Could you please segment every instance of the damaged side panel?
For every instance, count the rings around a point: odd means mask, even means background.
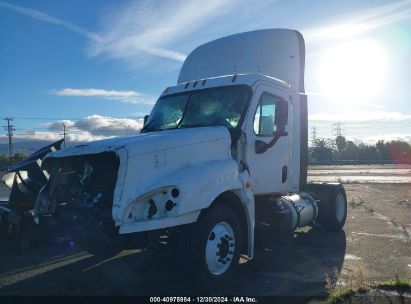
[[[61,149],[61,145],[64,140],[60,140],[38,150],[32,154],[25,160],[19,163],[14,167],[6,172],[2,178],[2,182],[11,189],[9,200],[5,202],[0,202],[0,238],[11,241],[11,245],[17,245],[19,248],[23,238],[21,236],[24,229],[25,231],[33,220],[32,214],[36,199],[40,190],[47,184],[49,176],[48,172],[42,169],[42,161],[47,154]]]
[[[43,158],[50,152],[60,150],[63,140],[60,140],[49,145],[35,152],[26,159],[18,164],[4,175],[2,179],[3,183],[11,189],[9,200],[10,207],[17,208],[27,211],[28,210],[33,209],[37,196],[40,190],[47,182],[49,176],[48,173],[41,168]]]

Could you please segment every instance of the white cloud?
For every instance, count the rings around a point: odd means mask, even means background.
[[[30,141],[49,141],[51,142],[59,140],[63,137],[58,132],[43,131],[36,131],[31,134],[23,133],[25,134],[16,134],[15,138],[16,142]],[[108,138],[114,136],[95,135],[85,131],[81,132],[72,133],[68,134],[66,139],[68,144],[75,142],[87,142],[99,140]]]
[[[50,123],[45,124],[45,125],[49,131],[53,131],[57,132],[62,130],[64,125],[67,128],[73,127],[75,123],[76,122],[74,122],[70,120],[59,120],[61,121],[57,121]]]
[[[206,1],[199,0],[187,1],[178,0],[169,2],[159,1],[154,1],[132,2],[116,10],[109,15],[103,18],[103,28],[99,34],[102,39],[98,41],[90,41],[89,52],[90,56],[103,55],[107,55],[112,58],[130,59],[135,61],[139,61],[147,54],[168,58],[181,62],[185,59],[186,55],[182,53],[169,50],[170,46],[173,46],[203,26],[212,24],[212,20],[218,16],[227,12],[227,8],[232,7],[236,2],[231,0],[223,1],[214,0]]]
[[[187,39],[192,37],[198,40],[197,33],[212,32],[232,31],[237,27],[237,32],[246,29],[251,29],[250,24],[237,18],[237,15],[246,16],[257,24],[266,6],[273,3],[272,1],[260,1],[252,6],[248,1],[242,0],[211,0],[207,1],[199,0],[186,1],[182,0],[168,1],[152,0],[122,2],[113,6],[102,15],[100,30],[93,32],[68,21],[54,17],[44,12],[0,1],[0,7],[12,10],[39,20],[59,25],[89,38],[89,44],[86,50],[90,56],[105,56],[116,59],[125,59],[137,64],[145,64],[152,56],[167,58],[179,62],[185,61],[186,55],[181,50],[183,44],[192,48]],[[407,20],[411,17],[411,0],[402,0],[335,17],[316,26],[302,30],[308,46],[318,41],[331,40],[339,41],[346,38],[350,38],[398,21]],[[273,22],[271,14],[264,14],[264,27],[272,27]],[[228,24],[217,18],[227,15],[232,22]],[[234,28],[229,28],[232,23],[236,24]]]
[[[120,136],[137,135],[143,126],[143,119],[115,118],[97,115],[91,115],[76,121],[70,120],[62,120],[40,125],[39,130],[25,130],[24,132],[15,134],[14,139],[17,141],[27,140],[31,141],[35,140],[52,141],[56,141],[62,138],[62,127],[64,123],[66,125],[67,137],[68,143],[73,142],[87,142]],[[0,134],[0,143],[7,143],[6,137],[4,134]]]
[[[351,111],[353,112],[331,113],[318,113],[310,114],[308,118],[311,121],[334,122],[338,121],[343,122],[356,122],[379,121],[388,121],[386,122],[411,120],[411,114],[402,113],[398,112],[382,111]]]
[[[308,44],[330,39],[339,40],[353,37],[390,24],[411,18],[411,0],[400,1],[392,2],[388,4],[364,10],[355,13],[332,18],[332,20],[302,31]]]
[[[145,33],[135,27],[140,21],[144,21],[146,16],[144,14],[147,10],[147,6],[151,7],[152,1],[146,1],[141,4],[133,3],[131,7],[125,7],[124,10],[117,14],[120,19],[114,18],[114,29],[112,28],[113,24],[108,24],[106,28],[110,28],[109,32],[102,31],[102,37],[97,33],[83,28],[73,23],[50,15],[41,11],[25,7],[14,5],[6,2],[0,1],[0,7],[12,10],[35,19],[61,26],[86,37],[90,39],[89,55],[98,55],[102,53],[108,53],[112,58],[134,57],[139,60],[139,52],[152,55],[176,60],[181,62],[185,60],[186,55],[176,51],[170,50],[161,46],[164,40],[155,40],[161,37],[161,32],[166,33],[170,24],[165,24],[161,26],[164,16],[158,16],[160,19],[150,25],[145,25]],[[124,33],[129,33],[132,29],[136,30],[130,37],[126,37]],[[169,13],[173,11],[172,3],[170,11],[162,12],[172,16],[174,15]],[[136,12],[136,6],[141,7]],[[115,29],[125,32],[116,32]],[[156,22],[158,26],[153,26]],[[140,36],[135,34],[140,32]]]
[[[82,119],[75,122],[73,127],[78,130],[82,131],[86,131],[93,135],[98,136],[104,136],[108,137],[115,136],[123,136],[129,134],[136,134],[142,128],[143,124],[142,118],[138,120],[117,118],[106,117],[98,115],[93,115]]]
[[[140,104],[152,104],[155,102],[155,98],[136,91],[122,91],[99,89],[90,88],[84,89],[78,89],[66,88],[64,89],[56,90],[52,90],[51,93],[58,96],[70,96],[93,97],[101,97],[105,99],[123,102],[127,103]]]
[[[0,1],[0,7],[6,8],[31,17],[42,21],[52,23],[66,28],[87,37],[94,41],[99,41],[100,37],[96,34],[83,28],[76,25],[68,21],[57,18],[50,15],[46,13],[33,9],[19,6],[11,4],[6,2]]]

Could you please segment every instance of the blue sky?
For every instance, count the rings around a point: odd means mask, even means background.
[[[318,136],[332,137],[331,125],[337,121],[342,121],[344,134],[356,141],[372,142],[378,139],[402,139],[411,141],[411,1],[247,1],[243,0],[207,1],[111,1],[107,0],[67,1],[42,0],[34,1],[0,1],[0,117],[15,117],[16,138],[56,139],[63,122],[68,126],[71,140],[90,140],[137,131],[141,126],[141,121],[135,118],[149,113],[153,103],[165,87],[176,83],[179,70],[186,55],[198,45],[219,37],[250,30],[279,27],[296,29],[302,32],[306,41],[306,89],[309,94],[310,127],[316,126]],[[0,142],[4,142],[6,136],[0,135]]]

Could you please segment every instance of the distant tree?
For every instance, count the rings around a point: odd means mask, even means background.
[[[29,156],[25,153],[23,152],[19,152],[15,154],[14,153],[14,158],[15,162],[18,162],[23,160],[27,158]]]
[[[335,140],[336,146],[336,150],[332,149],[329,141],[325,139],[321,138],[314,140],[312,146],[309,150],[309,161],[325,161],[334,159],[343,160],[360,160],[364,161],[385,160],[391,160],[397,163],[411,163],[411,145],[407,142],[396,140],[388,142],[384,142],[383,140],[379,140],[375,145],[369,145],[361,143],[357,146],[353,141],[347,141],[345,137],[341,136],[337,136]]]
[[[347,145],[345,137],[340,135],[336,137],[336,144],[338,152],[341,152],[345,150],[346,149],[346,145]]]
[[[386,144],[386,149],[388,153],[390,159],[397,163],[411,162],[411,147],[409,143],[402,141],[401,141],[395,140],[397,141],[392,141]]]
[[[27,158],[29,156],[25,153],[20,152],[15,154],[11,160],[8,156],[9,155],[0,154],[0,169],[3,169],[11,166]]]
[[[371,146],[361,143],[358,147],[358,159],[361,160],[377,160],[379,157],[378,151],[376,147],[377,146]]]
[[[340,153],[340,159],[347,160],[358,160],[359,158],[359,149],[357,145],[353,142],[351,141],[347,141],[345,145],[345,149]]]
[[[388,160],[389,158],[389,156],[387,150],[387,144],[382,140],[378,140],[376,144],[376,148],[378,152],[379,159],[384,160]]]
[[[313,141],[313,145],[310,150],[311,158],[318,161],[323,161],[332,160],[333,158],[334,152],[330,145],[329,141],[323,138],[319,138]]]

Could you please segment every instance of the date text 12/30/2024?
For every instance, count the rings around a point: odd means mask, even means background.
[[[237,297],[150,297],[150,303],[258,303],[257,299],[253,297],[247,297],[239,296]]]

